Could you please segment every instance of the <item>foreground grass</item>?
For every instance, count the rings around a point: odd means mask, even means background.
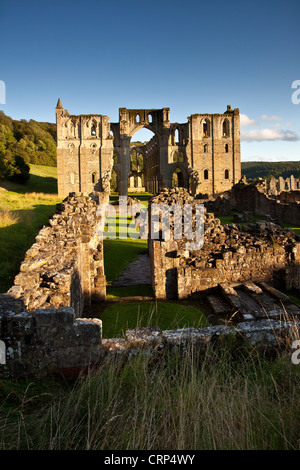
[[[101,316],[103,328],[103,337],[107,338],[114,337],[123,337],[125,333],[126,329],[134,328],[138,326],[159,326],[161,330],[193,327],[197,328],[210,326],[203,312],[195,307],[181,305],[176,303],[166,302],[139,302],[137,303],[120,303],[111,306],[105,309]]]
[[[56,205],[61,200],[56,193],[56,180],[54,176],[56,173],[56,168],[31,165],[31,175],[29,180],[26,185],[21,185],[14,183],[0,181],[0,292],[5,292],[13,283],[13,279],[18,272],[20,264],[24,257],[27,250],[35,242],[35,237],[42,225],[47,223],[50,216],[55,213]]]
[[[96,371],[71,383],[56,379],[0,382],[0,449],[77,450],[142,450],[255,449],[299,449],[300,410],[299,405],[300,367],[292,365],[289,356],[270,360],[261,356],[255,351],[236,351],[224,345],[218,350],[210,348],[206,354],[190,353],[186,355],[162,353],[152,356],[139,355],[124,363],[120,358],[108,360]]]

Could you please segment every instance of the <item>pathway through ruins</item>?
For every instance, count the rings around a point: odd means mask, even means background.
[[[139,285],[151,285],[150,270],[150,265],[149,258],[148,254],[140,254],[137,259],[129,264],[128,268],[126,268],[118,279],[118,280],[114,281],[112,285],[114,287],[121,287]]]

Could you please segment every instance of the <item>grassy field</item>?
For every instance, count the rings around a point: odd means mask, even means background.
[[[30,179],[25,185],[21,185],[5,181],[0,181],[0,292],[5,292],[13,283],[13,279],[18,272],[21,261],[24,259],[25,253],[35,240],[35,237],[43,224],[47,223],[49,218],[55,211],[57,203],[61,201],[57,194],[56,173],[56,168],[36,165],[30,165],[31,170]]]
[[[199,328],[209,326],[205,316],[200,310],[194,307],[181,305],[176,303],[166,302],[138,302],[134,303],[118,303],[105,309],[101,317],[103,324],[103,337],[107,338],[112,337],[123,337],[125,333],[126,329],[134,328],[138,326],[159,326],[162,330],[169,329],[174,329],[192,327]]]
[[[68,381],[50,376],[46,379],[16,380],[0,380],[0,450],[28,449],[43,450],[191,450],[300,450],[299,437],[300,409],[299,405],[300,367],[292,364],[289,354],[274,358],[264,357],[255,350],[235,348],[225,342],[221,348],[210,347],[205,354],[189,351],[185,354],[170,354],[162,352],[150,355],[138,354],[125,363],[119,358],[107,360],[95,371],[74,381]]]

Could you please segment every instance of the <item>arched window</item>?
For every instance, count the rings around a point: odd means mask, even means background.
[[[138,164],[137,163],[137,154],[135,148],[131,153],[130,157],[131,163],[131,171],[137,171]]]
[[[210,121],[209,119],[205,119],[203,123],[203,132],[204,136],[210,136]]]
[[[178,144],[179,142],[179,133],[178,129],[176,129],[174,135],[175,140],[175,144]]]
[[[92,122],[91,131],[91,136],[96,136],[97,125],[96,121],[94,121]]]
[[[92,175],[92,183],[95,184],[96,182],[97,175],[96,177],[96,172],[93,172]]]
[[[230,135],[230,128],[228,119],[226,118],[223,122],[222,131],[222,135],[225,136],[229,137]]]
[[[225,169],[225,179],[229,179],[229,170],[227,169]]]
[[[184,156],[183,152],[180,152],[179,157],[179,162],[182,162],[180,163],[184,162]]]
[[[228,153],[229,149],[229,148],[228,144],[225,144],[225,153]]]
[[[205,144],[204,147],[204,153],[207,153],[208,151],[208,144]]]
[[[209,173],[207,169],[205,169],[204,172],[204,179],[207,180],[209,176]]]
[[[152,121],[152,115],[150,112],[148,115],[148,123],[150,123],[151,125]]]
[[[178,153],[179,152],[175,151],[173,153],[173,163],[178,162],[179,156],[178,158]]]
[[[183,187],[183,175],[180,169],[181,168],[176,168],[173,173],[172,178],[172,187]]]
[[[75,137],[75,131],[76,127],[75,126],[75,122],[72,120],[70,124],[70,135],[73,137]]]
[[[75,184],[75,176],[73,172],[71,172],[70,175],[70,182],[72,185]]]
[[[140,115],[138,114],[136,114],[136,123],[140,123]]]
[[[137,161],[138,171],[142,171],[143,169],[144,164],[143,157],[143,156],[140,152],[137,157]]]

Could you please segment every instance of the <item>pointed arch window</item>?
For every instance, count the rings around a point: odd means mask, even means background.
[[[93,172],[92,175],[92,183],[95,184],[97,179],[97,175],[96,172]]]
[[[204,178],[206,181],[209,177],[209,173],[207,169],[205,169],[204,172]]]
[[[96,121],[94,121],[92,122],[91,131],[91,136],[95,136],[96,138],[97,132],[97,125]]]
[[[227,179],[228,181],[229,177],[229,170],[227,169],[225,169],[225,179]]]
[[[72,120],[71,119],[70,126],[70,135],[73,137],[75,137],[75,132],[76,126],[74,121]]]
[[[204,147],[204,153],[207,153],[208,151],[208,144],[205,144]]]
[[[210,135],[210,120],[206,118],[203,122],[203,132],[204,136],[205,136],[209,137]]]
[[[228,153],[229,151],[229,145],[227,144],[225,144],[225,153]]]
[[[227,118],[223,121],[222,130],[222,135],[225,136],[229,137],[230,135],[230,128],[228,119]]]

